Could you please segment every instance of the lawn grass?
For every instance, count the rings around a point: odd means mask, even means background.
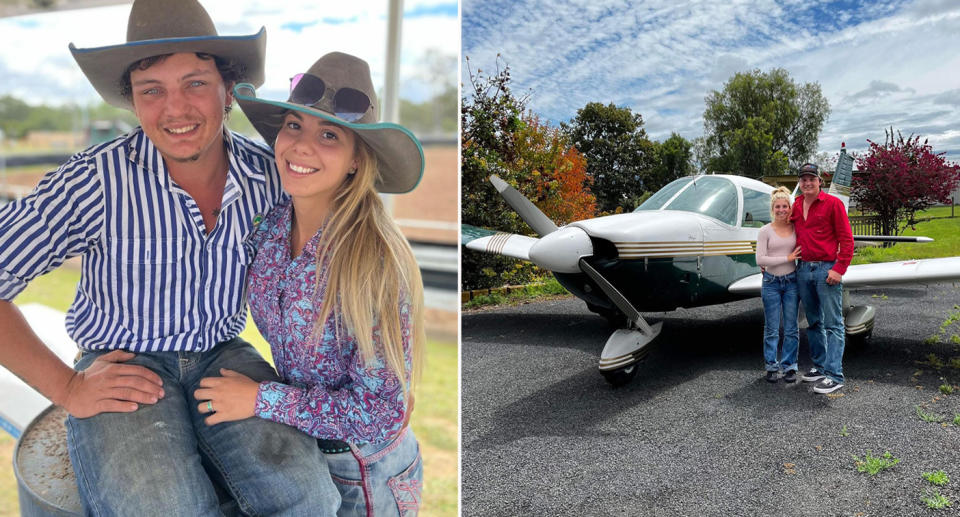
[[[960,256],[960,208],[954,210],[958,217],[950,218],[951,207],[936,207],[917,214],[917,219],[930,218],[936,218],[929,221],[918,223],[912,228],[907,228],[902,235],[924,236],[933,238],[935,242],[923,243],[898,243],[888,248],[859,248],[854,257],[852,264],[860,264],[955,256]]]
[[[569,293],[552,275],[548,275],[543,282],[514,288],[510,288],[508,292],[495,292],[491,294],[481,294],[462,304],[463,310],[469,310],[487,306],[496,306],[506,304],[515,304],[546,297],[570,295]]]
[[[457,343],[428,341],[422,383],[416,390],[416,408],[410,422],[419,441],[424,461],[424,487],[422,516],[449,516],[457,514],[458,482],[458,423],[459,401],[457,387]],[[76,269],[65,267],[38,278],[16,300],[17,304],[40,303],[65,312],[73,298],[80,275]],[[13,438],[0,430],[0,517],[12,517],[18,515],[17,486],[12,467]],[[241,336],[252,344],[272,363],[268,345],[250,319]]]

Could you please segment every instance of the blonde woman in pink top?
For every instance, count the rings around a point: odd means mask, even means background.
[[[771,194],[771,214],[774,220],[760,229],[757,238],[756,261],[763,271],[762,295],[765,317],[764,340],[765,380],[776,383],[782,370],[784,382],[791,383],[796,381],[799,336],[798,331],[798,298],[796,268],[796,260],[800,255],[800,248],[796,244],[796,236],[790,218],[793,200],[789,191],[784,187],[780,187]],[[778,344],[782,317],[783,327],[783,346],[778,359]]]

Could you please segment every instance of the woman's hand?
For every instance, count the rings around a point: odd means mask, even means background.
[[[199,402],[197,409],[202,414],[210,414],[205,420],[206,425],[214,425],[219,423],[240,420],[254,416],[259,383],[237,372],[226,369],[220,369],[221,377],[205,377],[200,382],[200,389],[195,390],[194,395]]]
[[[801,248],[802,247],[798,246],[787,256],[788,261],[794,261],[800,258],[801,252]]]

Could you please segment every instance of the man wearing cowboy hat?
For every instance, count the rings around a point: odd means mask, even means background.
[[[245,276],[253,251],[243,246],[261,219],[282,196],[271,150],[224,129],[223,119],[233,101],[231,87],[239,80],[262,85],[265,29],[254,35],[220,37],[206,11],[194,0],[135,0],[130,14],[126,44],[86,49],[69,46],[81,69],[108,103],[135,111],[141,126],[121,138],[85,150],[45,177],[31,195],[0,210],[0,333],[8,337],[0,348],[1,363],[68,412],[68,447],[86,513],[93,515],[221,515],[212,479],[226,487],[243,513],[253,515],[334,515],[340,498],[314,440],[292,428],[257,418],[207,427],[192,395],[202,377],[217,376],[223,368],[238,371],[257,381],[278,380],[274,371],[249,344],[236,337],[246,323]],[[31,330],[11,301],[33,279],[75,256],[83,256],[81,281],[67,316],[67,330],[83,351],[73,370],[58,360]]]
[[[808,323],[807,335],[813,367],[801,378],[807,382],[819,381],[814,388],[815,393],[829,394],[843,387],[842,358],[844,348],[845,330],[842,309],[842,277],[852,260],[854,246],[851,228],[844,204],[841,200],[822,191],[820,174],[816,164],[806,163],[798,171],[801,194],[794,202],[791,220],[795,226],[798,247],[802,249],[800,262],[797,271],[799,297],[804,307]]]

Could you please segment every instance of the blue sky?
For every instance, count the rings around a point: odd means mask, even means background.
[[[556,1],[544,0],[462,0],[462,51],[473,69],[493,70],[498,52],[510,68],[515,93],[532,90],[527,107],[554,123],[571,119],[588,102],[614,103],[642,114],[649,136],[662,141],[674,130],[689,140],[703,134],[704,97],[721,87],[736,72],[785,68],[796,82],[818,82],[833,109],[820,135],[819,151],[834,154],[845,140],[849,150],[864,150],[868,139],[883,142],[885,127],[928,137],[935,150],[947,152],[948,159],[960,162],[960,2],[953,0],[882,1],[819,1],[815,0],[688,2],[673,1],[593,0]],[[462,67],[461,81],[468,86],[467,66]]]
[[[285,98],[289,77],[308,68],[320,55],[337,50],[361,56],[370,63],[375,86],[382,90],[385,65],[388,1],[345,2],[305,0],[276,2],[265,0],[201,0],[222,35],[254,34],[264,25],[267,29],[266,82],[258,94],[271,98]],[[71,42],[80,48],[117,44],[125,41],[129,4],[4,18],[0,20],[0,96],[11,94],[32,104],[98,103],[99,97],[79,70],[68,51]],[[447,56],[451,65],[447,82],[455,85],[457,81],[457,57],[459,50],[459,26],[456,0],[405,0],[403,20],[400,97],[420,102],[437,93],[438,86],[429,80],[422,57],[429,51]]]

